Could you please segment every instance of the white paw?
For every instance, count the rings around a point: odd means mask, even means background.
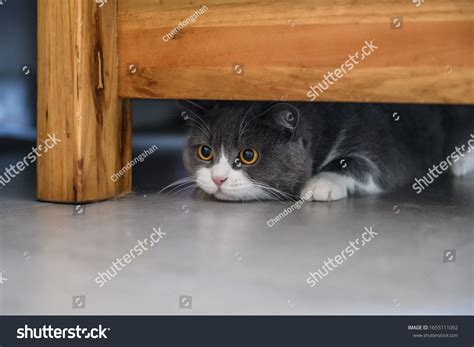
[[[348,197],[347,186],[344,182],[344,178],[339,175],[331,173],[322,173],[314,177],[309,180],[302,191],[301,196],[306,197],[310,196],[309,200],[320,201],[331,201],[343,199]]]

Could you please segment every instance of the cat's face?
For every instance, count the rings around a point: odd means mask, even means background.
[[[285,199],[298,194],[303,183],[311,174],[312,161],[307,149],[309,145],[301,137],[302,123],[297,109],[289,104],[274,104],[269,107],[245,102],[219,102],[207,111],[188,108],[185,119],[193,126],[186,140],[183,155],[185,166],[190,175],[194,177],[198,186],[205,192],[221,200],[238,201],[272,199]]]

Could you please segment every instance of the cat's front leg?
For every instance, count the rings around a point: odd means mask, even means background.
[[[351,167],[346,169],[346,167],[336,169],[333,165],[327,167],[328,171],[322,171],[314,176],[306,182],[300,196],[309,197],[308,200],[319,201],[332,201],[347,198],[349,195],[357,193],[362,194],[372,194],[379,193],[383,191],[374,181],[375,172],[366,163],[362,163],[357,160],[350,161]]]
[[[343,199],[348,196],[348,188],[346,182],[346,178],[343,176],[338,174],[327,172],[323,172],[311,178],[305,185],[301,194],[301,196],[306,197],[310,197],[309,200],[320,201],[330,201]]]

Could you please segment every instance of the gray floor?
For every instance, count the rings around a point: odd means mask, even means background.
[[[454,181],[442,180],[419,196],[409,191],[328,203],[307,203],[271,229],[265,223],[291,204],[282,202],[228,203],[198,200],[187,193],[166,196],[156,194],[160,187],[183,175],[177,152],[168,147],[136,167],[134,184],[137,192],[125,198],[80,207],[36,202],[34,198],[34,170],[26,171],[0,192],[0,271],[6,280],[0,286],[0,314],[345,314],[443,314],[473,314],[473,237],[474,175]],[[306,283],[307,274],[321,267],[325,259],[337,255],[371,225],[378,234],[374,239],[312,288]],[[160,242],[137,257],[101,288],[93,281],[99,272],[105,272],[117,257],[121,257],[160,226],[166,234]],[[0,167],[15,163],[27,152],[21,150],[0,156]],[[192,308],[179,308],[180,295],[192,296]],[[443,262],[444,252],[451,249],[456,249],[455,262]],[[81,308],[73,308],[73,297],[83,295],[86,299],[74,299]]]

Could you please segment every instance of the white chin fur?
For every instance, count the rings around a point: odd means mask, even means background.
[[[242,195],[242,193],[237,193],[227,194],[223,192],[220,191],[212,195],[216,198],[216,199],[226,201],[246,201],[255,200],[256,198],[245,194],[245,191]]]

